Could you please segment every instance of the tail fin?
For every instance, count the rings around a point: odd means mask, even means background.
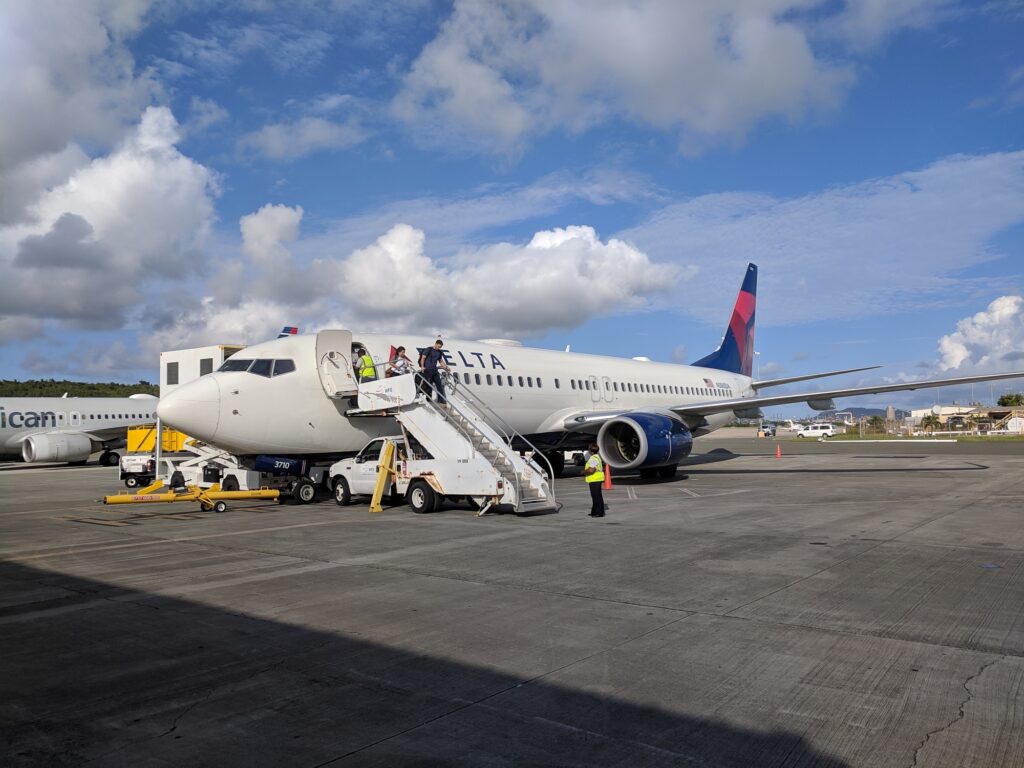
[[[291,335],[297,335],[299,331],[298,327],[285,326],[282,329],[277,338],[285,338]]]
[[[754,340],[757,266],[750,262],[738,294],[730,322],[719,348],[709,355],[693,363],[696,366],[718,369],[751,376],[754,353]]]

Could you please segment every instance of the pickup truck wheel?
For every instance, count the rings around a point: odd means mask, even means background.
[[[301,504],[308,504],[315,500],[316,492],[316,487],[310,479],[306,478],[300,478],[295,484],[292,491],[293,498]]]
[[[127,488],[135,488],[139,486],[140,482],[137,476],[133,475],[129,475],[124,478],[124,483]]]
[[[336,503],[340,506],[348,506],[351,502],[351,494],[349,485],[345,477],[340,475],[335,477],[334,484],[334,496]]]
[[[409,488],[407,494],[407,500],[409,505],[414,512],[419,514],[431,512],[436,508],[437,502],[437,495],[431,487],[424,480],[417,480],[412,483]]]

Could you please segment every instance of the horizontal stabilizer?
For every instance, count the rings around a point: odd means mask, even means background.
[[[783,378],[754,381],[750,384],[754,390],[803,381],[851,373],[876,369],[883,366],[878,365],[840,370]]]

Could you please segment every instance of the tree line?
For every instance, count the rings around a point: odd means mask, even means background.
[[[45,379],[23,381],[0,379],[0,397],[62,397],[66,392],[68,397],[126,397],[133,394],[150,394],[155,396],[159,395],[159,386],[142,380],[135,384],[126,384],[114,382],[81,382],[65,380]]]

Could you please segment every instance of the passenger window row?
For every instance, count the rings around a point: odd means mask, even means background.
[[[604,390],[610,392],[691,395],[726,397],[732,396],[731,391],[720,388],[687,387],[680,385],[660,385],[629,382],[610,382],[605,379]],[[512,387],[516,386],[528,388],[543,388],[541,377],[482,374],[476,374],[453,372],[454,381],[468,385],[505,386]],[[570,389],[584,391],[601,390],[601,385],[594,379],[570,379]],[[556,377],[553,381],[555,389],[560,389],[560,380]]]
[[[604,380],[604,390],[608,392],[667,394],[727,397],[732,395],[731,391],[720,388],[713,388],[691,387],[680,385],[661,385],[631,382],[611,382]],[[572,389],[586,391],[597,390],[601,388],[597,381],[589,379],[585,380],[571,379],[570,384]]]
[[[289,359],[259,359],[255,360],[239,359],[232,357],[224,362],[217,372],[240,372],[244,371],[269,378],[286,374],[296,370],[294,362]]]
[[[132,418],[134,419],[155,418],[155,413],[134,413],[126,414],[118,413],[116,414],[89,414],[87,419],[92,420],[115,419],[123,419]]]

